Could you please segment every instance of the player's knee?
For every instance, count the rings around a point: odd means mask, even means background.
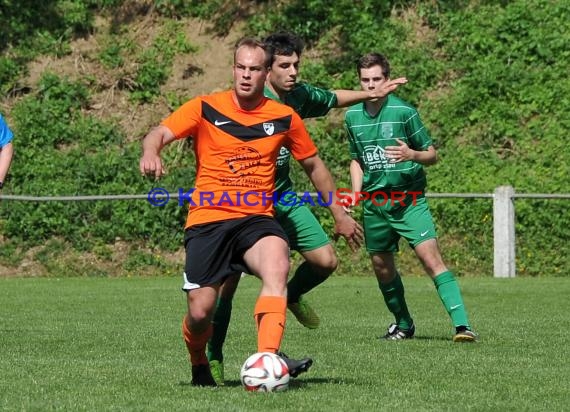
[[[207,329],[211,321],[211,311],[206,310],[205,308],[200,308],[194,307],[190,310],[188,318],[187,316],[189,329],[193,332],[200,333]]]
[[[432,279],[436,277],[438,275],[448,270],[444,263],[442,262],[435,262],[437,263],[430,264],[426,264],[425,267],[426,272]]]
[[[315,271],[321,276],[325,278],[329,276],[337,269],[338,265],[338,259],[334,251],[326,253],[325,252],[317,262],[313,262],[312,265]]]
[[[328,270],[328,272],[327,276],[333,273],[338,267],[338,260],[337,256],[333,253],[328,256],[324,267],[327,272]]]
[[[377,279],[381,283],[388,283],[392,281],[397,274],[396,268],[392,265],[388,265],[375,261],[373,264],[373,269]]]
[[[285,283],[290,269],[290,261],[288,257],[288,256],[284,258],[277,258],[274,263],[273,268],[276,273],[274,274],[279,278],[283,277]]]
[[[266,265],[258,275],[261,279],[263,284],[263,289],[269,294],[279,296],[285,296],[287,288],[287,280],[290,264],[288,257],[284,259],[276,258],[272,259],[271,265]]]
[[[268,278],[262,279],[262,290],[266,295],[277,296],[287,296],[287,289],[286,276],[282,280],[277,278]]]
[[[434,255],[424,256],[420,258],[421,261],[427,274],[432,278],[441,273],[447,270],[446,266],[439,254],[432,254]]]
[[[386,268],[379,269],[375,268],[375,273],[377,280],[380,284],[386,284],[392,282],[397,274],[395,271],[392,271]]]

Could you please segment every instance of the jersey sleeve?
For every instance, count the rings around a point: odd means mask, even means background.
[[[304,103],[299,107],[298,112],[302,118],[307,118],[324,116],[333,108],[337,106],[337,98],[335,93],[329,90],[320,88],[304,83],[300,83],[297,93],[299,94],[299,100]]]
[[[415,110],[410,112],[410,113],[404,123],[405,130],[411,144],[411,148],[415,150],[426,150],[429,146],[433,145],[431,137],[427,129],[421,120],[419,113]]]
[[[347,131],[348,142],[351,159],[356,160],[358,159],[358,154],[354,137],[348,121],[345,115],[345,124],[344,122],[346,133]]]
[[[12,132],[4,120],[4,119],[0,114],[0,148],[4,147],[5,146],[12,141],[13,137],[13,133]]]
[[[199,98],[194,98],[184,104],[161,122],[161,125],[168,127],[170,129],[177,139],[187,138],[191,136],[196,136],[199,125],[202,115],[201,111],[202,103],[201,105],[202,100]]]
[[[299,116],[293,112],[293,113],[286,146],[289,150],[294,158],[299,161],[315,155],[318,151],[316,146],[310,137],[303,122]]]

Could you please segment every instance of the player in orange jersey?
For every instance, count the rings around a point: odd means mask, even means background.
[[[164,173],[160,152],[164,146],[178,139],[191,137],[197,162],[195,189],[185,228],[186,257],[183,289],[187,292],[188,311],[183,322],[183,333],[192,365],[192,385],[215,386],[204,349],[212,332],[212,320],[219,288],[227,276],[244,271],[261,278],[262,286],[254,311],[258,332],[258,352],[278,352],[283,335],[286,315],[286,285],[289,268],[288,240],[283,230],[273,217],[274,211],[272,201],[277,157],[282,146],[287,147],[305,171],[329,208],[335,220],[335,231],[346,238],[350,245],[359,246],[362,241],[362,229],[342,208],[329,198],[336,190],[332,176],[317,154],[317,149],[308,134],[300,117],[290,108],[265,97],[263,92],[270,59],[264,44],[247,37],[236,44],[233,71],[233,90],[194,98],[183,105],[144,137],[140,168],[141,174],[159,177]],[[287,359],[293,376],[306,370],[313,361]]]

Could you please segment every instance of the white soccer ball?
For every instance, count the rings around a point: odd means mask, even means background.
[[[283,391],[287,389],[289,384],[290,376],[288,368],[284,360],[276,354],[268,352],[260,352],[252,355],[246,360],[241,369],[240,375],[241,381],[247,391],[271,392],[276,391]]]

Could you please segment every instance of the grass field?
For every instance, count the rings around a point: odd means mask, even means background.
[[[190,385],[190,371],[180,331],[185,302],[178,278],[132,278],[0,279],[0,411],[320,411],[437,410],[550,410],[568,410],[570,371],[568,360],[570,340],[569,315],[570,278],[519,278],[513,279],[467,278],[460,280],[472,322],[480,336],[480,342],[473,344],[452,344],[450,323],[428,278],[404,278],[408,300],[417,326],[416,339],[403,342],[385,342],[377,339],[391,321],[373,278],[334,277],[307,296],[320,313],[323,322],[318,330],[306,330],[290,316],[282,349],[291,357],[311,355],[316,362],[309,372],[292,381],[289,392],[274,394],[246,393],[239,384],[239,370],[242,362],[255,350],[256,344],[252,311],[259,284],[255,278],[243,278],[237,294],[226,349],[226,388],[195,388]]]

